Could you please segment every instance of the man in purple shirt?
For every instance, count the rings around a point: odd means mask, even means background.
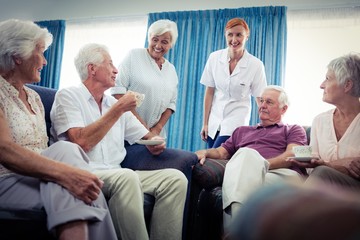
[[[222,191],[224,215],[224,228],[226,229],[231,222],[232,216],[234,216],[249,195],[261,186],[274,183],[280,180],[289,179],[295,179],[300,180],[300,169],[291,169],[291,163],[285,160],[289,157],[293,156],[292,147],[299,145],[305,145],[307,142],[305,130],[300,125],[288,125],[282,123],[282,117],[288,107],[288,98],[283,88],[273,85],[265,88],[260,98],[259,113],[260,123],[255,126],[242,126],[236,129],[228,140],[219,147],[215,148],[196,151],[200,164],[204,163],[206,158],[225,159],[230,159],[226,166],[223,180]]]

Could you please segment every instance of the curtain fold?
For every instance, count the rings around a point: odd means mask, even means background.
[[[37,85],[58,89],[59,88],[60,76],[62,61],[63,51],[64,47],[65,29],[66,27],[65,20],[55,20],[51,21],[44,21],[36,22],[39,26],[47,28],[49,32],[53,34],[53,42],[44,54],[47,61],[47,65],[43,69],[41,73],[41,81]]]
[[[225,25],[230,18],[239,17],[244,18],[248,23],[250,30],[250,36],[246,48],[249,52],[260,59],[264,62],[268,84],[282,85],[284,76],[286,49],[286,7],[256,7],[252,8],[226,9],[215,10],[149,13],[148,26],[157,20],[162,19],[169,19],[177,23],[179,35],[176,45],[171,49],[165,57],[175,66],[179,79],[177,106],[177,110],[173,115],[169,121],[168,128],[168,137],[167,141],[169,147],[178,148],[194,151],[205,148],[206,144],[200,139],[200,131],[202,127],[203,107],[203,100],[205,87],[200,84],[200,79],[206,62],[210,53],[226,47],[224,32]],[[253,107],[250,124],[254,124],[258,122],[257,107]],[[257,106],[256,105],[253,99],[253,106]]]

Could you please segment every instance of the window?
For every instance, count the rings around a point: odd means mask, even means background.
[[[311,125],[313,118],[320,113],[333,108],[335,106],[322,102],[322,89],[320,89],[320,85],[325,78],[328,63],[333,59],[342,55],[352,52],[360,52],[360,8],[345,8],[343,9],[331,9],[299,11],[288,11],[287,18],[288,32],[286,73],[285,77],[284,86],[290,98],[290,106],[284,117],[284,121],[288,123],[296,123],[302,125]]]
[[[144,47],[146,37],[147,25],[147,16],[106,19],[101,19],[74,21],[67,21],[66,26],[65,41],[59,89],[74,85],[78,85],[80,81],[79,77],[74,65],[74,59],[80,48],[87,43],[97,43],[106,45],[109,49],[113,61],[115,66],[118,66],[123,58],[130,49],[141,47]]]

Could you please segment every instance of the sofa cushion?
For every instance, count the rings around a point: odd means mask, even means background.
[[[49,137],[50,135],[50,130],[51,124],[50,113],[57,90],[52,88],[49,88],[41,86],[31,84],[27,84],[26,86],[36,91],[39,95],[44,106],[45,114],[45,120],[47,129],[47,133]]]
[[[221,186],[222,185],[225,168],[226,163],[227,164],[228,160],[223,160],[213,159],[207,158],[203,166],[198,163],[194,166],[193,171],[193,180],[197,182],[201,187],[208,190],[213,188],[217,186]]]

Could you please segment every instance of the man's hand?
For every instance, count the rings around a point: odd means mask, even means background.
[[[146,145],[147,149],[154,155],[158,155],[162,153],[165,149],[166,147],[166,143],[165,141],[161,144],[155,145]],[[166,140],[163,138],[159,136],[155,136],[150,139],[152,140]]]
[[[103,181],[93,174],[87,171],[77,168],[71,167],[66,169],[68,170],[63,174],[62,178],[58,183],[65,188],[76,197],[81,200],[88,204],[97,199],[101,191],[103,185]]]
[[[131,92],[128,92],[120,98],[114,106],[121,109],[123,112],[130,111],[134,110],[136,108],[137,104],[137,102],[136,95]]]
[[[220,146],[221,147],[215,148],[205,149],[196,151],[195,153],[198,157],[198,158],[200,165],[204,165],[206,158],[219,159],[224,159],[222,160],[230,159],[230,157],[231,157],[227,151],[224,147]]]
[[[206,156],[207,150],[198,150],[200,151],[196,151],[195,154],[197,155],[200,165],[203,165],[204,164],[206,160]]]

